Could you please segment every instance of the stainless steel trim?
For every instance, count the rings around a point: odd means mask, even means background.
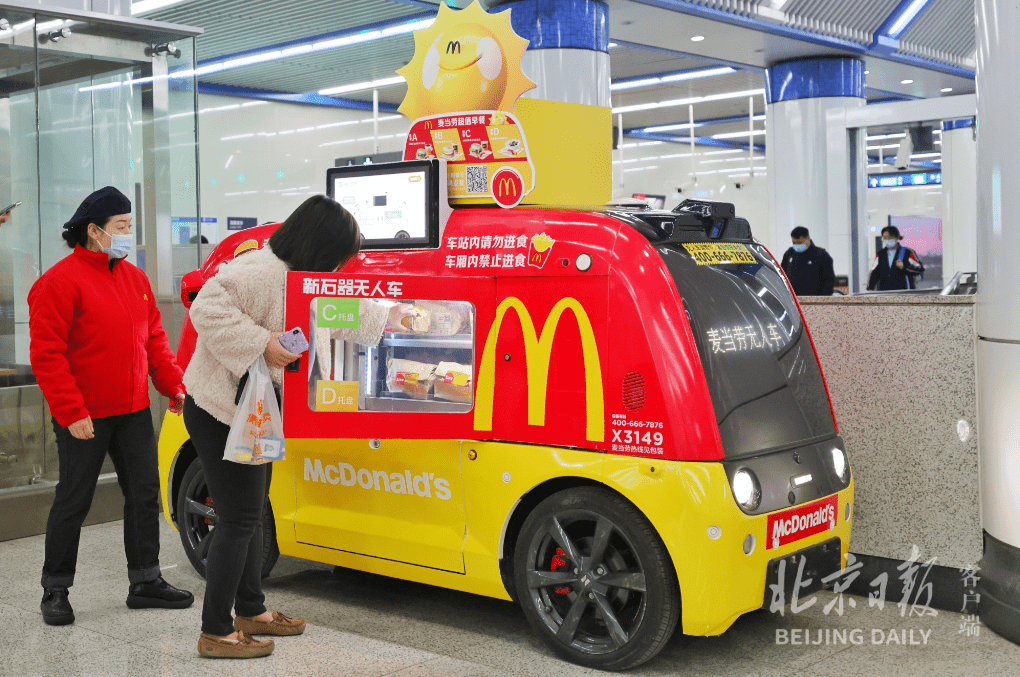
[[[0,514],[5,516],[0,522],[0,541],[22,538],[45,533],[47,520],[56,487],[55,483],[29,485],[22,488],[0,491]],[[100,476],[91,509],[84,524],[89,525],[113,521],[122,519],[124,501],[115,473],[108,473]]]
[[[398,333],[385,332],[380,342],[380,346],[408,348],[436,348],[471,349],[475,346],[471,335],[436,336],[422,335],[406,335]]]
[[[28,2],[7,1],[0,4],[0,11],[11,10],[43,15],[57,19],[80,20],[91,24],[106,26],[126,35],[123,36],[153,43],[165,42],[169,40],[199,36],[204,33],[204,29],[198,27],[113,15],[82,10],[71,10]]]
[[[436,400],[421,400],[406,398],[368,397],[365,404],[365,410],[371,411],[414,412],[441,413],[465,413],[471,411],[472,405],[468,404]]]

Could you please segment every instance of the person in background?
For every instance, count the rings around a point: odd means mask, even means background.
[[[64,625],[75,621],[67,590],[74,582],[81,527],[89,511],[106,453],[110,453],[124,497],[124,539],[130,587],[126,602],[130,608],[186,608],[194,602],[192,594],[164,582],[158,560],[160,506],[156,440],[150,411],[148,380],[171,401],[170,411],[181,413],[185,395],[181,371],[170,348],[146,273],[123,259],[131,250],[131,202],[118,189],[108,186],[89,195],[64,227],[63,237],[73,252],[50,268],[35,283],[28,294],[31,366],[52,413],[59,461],[59,479],[47,524],[41,612],[47,625]]]
[[[782,260],[782,267],[797,296],[832,296],[834,288],[834,275],[833,260],[826,250],[812,243],[807,227],[799,226],[791,231],[792,245],[785,253]]]
[[[916,276],[923,274],[925,269],[915,251],[900,244],[902,238],[897,227],[889,225],[881,230],[883,250],[876,257],[872,267],[867,290],[889,291],[894,290],[907,290],[916,289]]]
[[[300,357],[283,348],[278,339],[285,330],[285,290],[287,271],[335,272],[360,252],[361,235],[355,218],[338,203],[324,195],[314,196],[302,203],[273,234],[264,248],[235,260],[205,283],[189,310],[197,335],[196,350],[183,378],[188,389],[183,419],[202,466],[218,519],[207,557],[205,594],[198,651],[201,656],[221,658],[253,658],[273,653],[274,641],[254,639],[253,634],[294,635],[304,632],[305,621],[267,610],[261,586],[263,527],[263,511],[271,481],[271,464],[243,465],[222,458],[236,409],[235,398],[240,380],[259,356],[265,357],[273,383],[282,385],[284,367]],[[333,330],[333,337],[369,345],[377,345],[387,324],[399,332],[403,318],[413,316],[413,307],[406,304],[386,306],[363,298],[360,302],[358,328]]]

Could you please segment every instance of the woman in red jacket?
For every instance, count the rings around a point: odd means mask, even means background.
[[[53,416],[59,459],[59,479],[47,526],[41,609],[46,624],[61,625],[75,621],[66,590],[73,584],[81,527],[90,508],[102,464],[109,451],[125,498],[124,539],[130,586],[126,604],[131,608],[184,608],[192,604],[194,596],[163,581],[159,564],[159,513],[157,448],[149,407],[148,376],[160,392],[171,399],[171,410],[180,414],[184,399],[183,375],[169,346],[146,274],[124,259],[132,245],[130,200],[114,187],[106,187],[88,196],[64,227],[63,237],[74,251],[37,279],[29,294],[31,366]]]

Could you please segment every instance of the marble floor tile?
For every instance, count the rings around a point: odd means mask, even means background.
[[[585,676],[606,674],[560,660],[531,629],[520,608],[512,603],[282,556],[263,586],[269,608],[306,619],[309,628],[303,636],[278,638],[273,656],[252,660],[209,660],[196,653],[205,583],[188,562],[175,532],[166,524],[161,525],[161,562],[166,579],[195,593],[197,603],[185,610],[129,610],[124,603],[127,591],[120,523],[86,527],[83,533],[83,559],[71,597],[77,619],[75,625],[56,628],[45,626],[39,613],[39,573],[44,541],[39,536],[0,544],[0,677],[30,675],[57,677],[124,675],[255,677],[338,675],[421,677]],[[844,596],[844,615],[824,608],[837,597],[819,592],[813,605],[795,614],[788,608],[782,617],[761,610],[741,616],[722,636],[694,637],[676,633],[656,658],[626,674],[635,676],[688,677],[813,677],[870,675],[1012,675],[1020,661],[1020,648],[958,614],[939,612],[937,616],[919,616],[897,606],[869,607],[866,599]],[[899,642],[889,640],[893,629]]]
[[[509,677],[512,673],[486,665],[468,662],[447,657],[432,659],[421,664],[409,667],[393,673],[389,677]]]

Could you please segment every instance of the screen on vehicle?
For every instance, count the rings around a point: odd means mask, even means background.
[[[762,246],[755,243],[670,243],[657,247],[674,279],[688,315],[710,391],[726,457],[731,458],[816,441],[837,434],[818,363],[795,302],[774,262]]]
[[[348,177],[338,177],[334,179],[334,198],[354,215],[366,240],[423,239],[427,237],[426,192],[425,171],[388,175],[356,175]]]
[[[362,249],[409,248],[437,247],[439,234],[438,215],[437,167],[428,161],[412,161],[372,165],[335,167],[327,171],[327,184],[328,194],[350,212],[357,221],[363,238]]]

